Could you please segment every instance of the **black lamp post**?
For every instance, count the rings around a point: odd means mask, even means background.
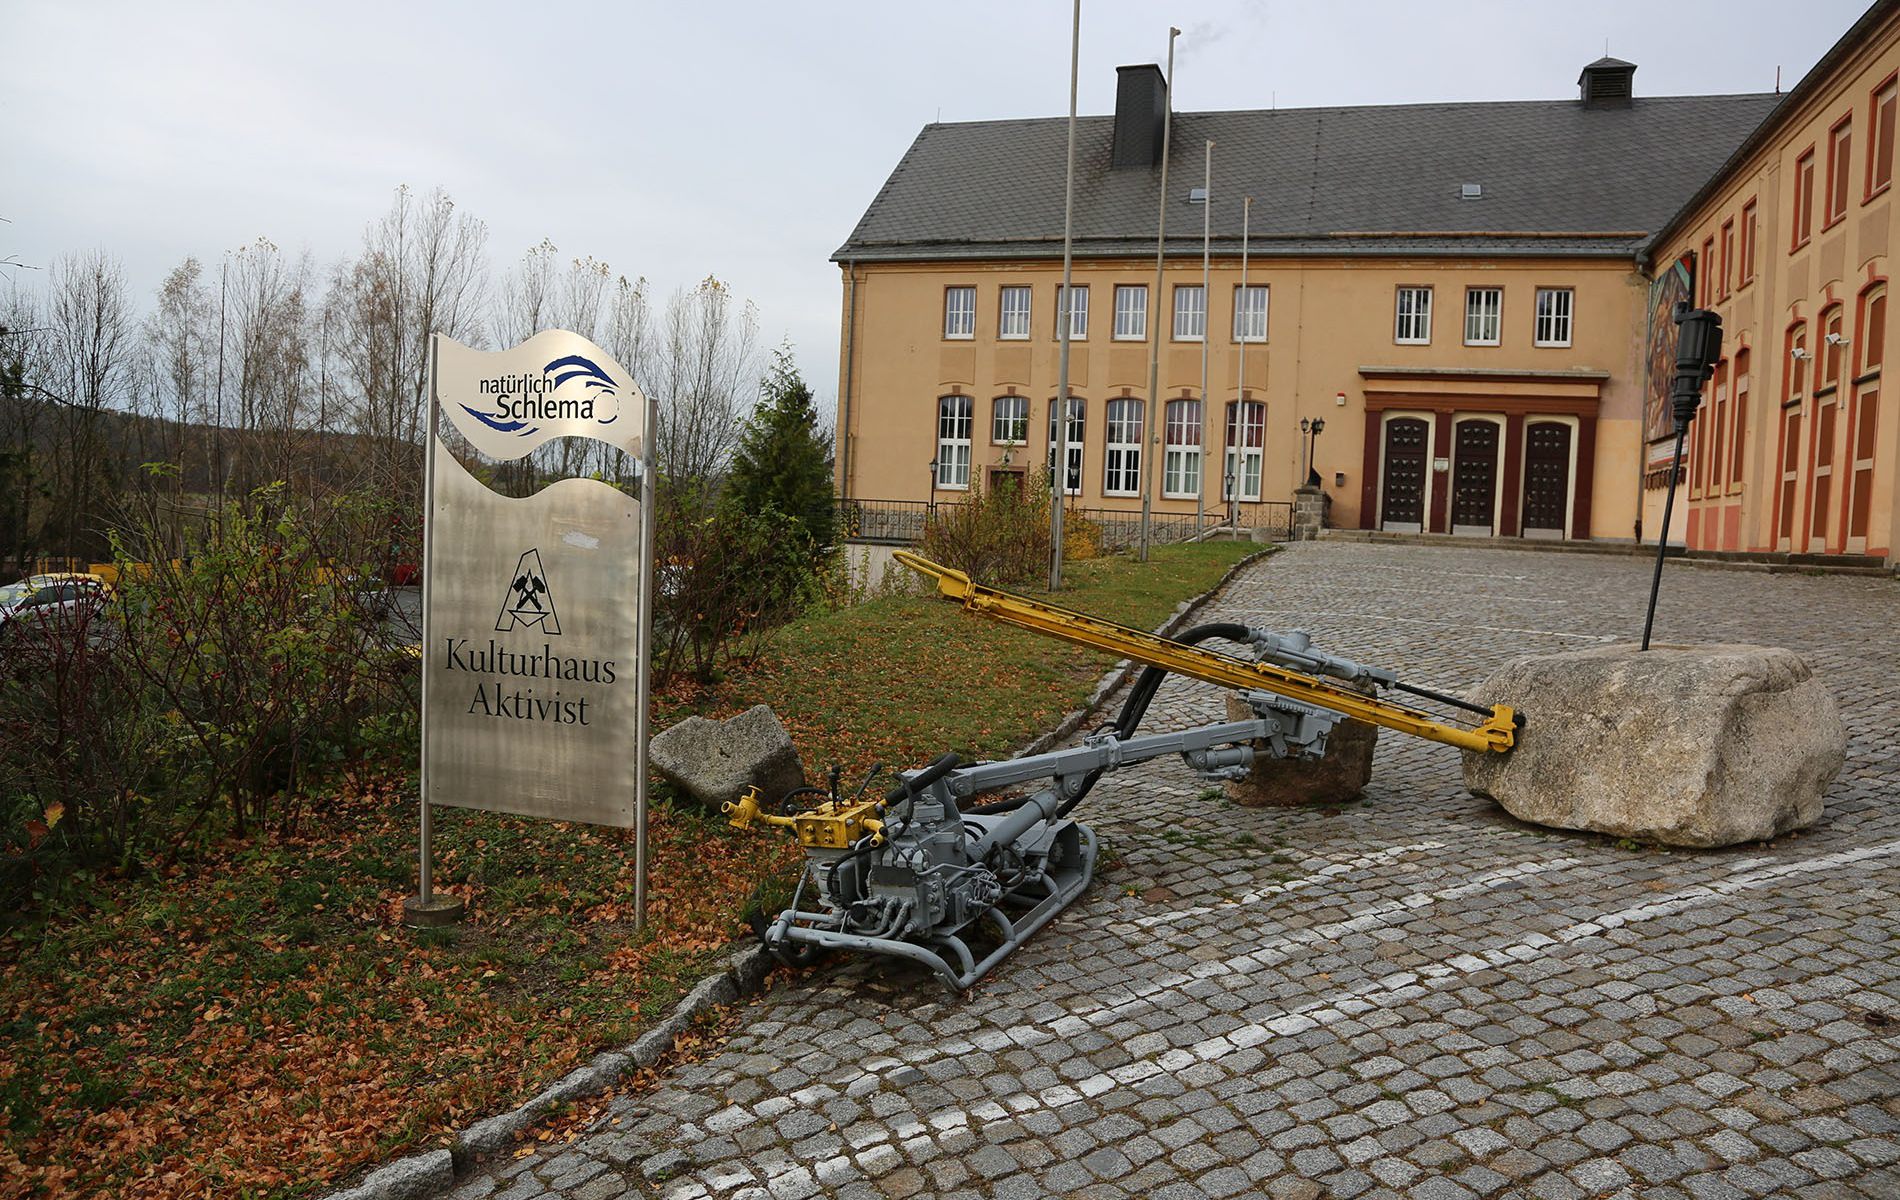
[[[935,492],[938,484],[939,460],[933,457],[928,464],[930,475],[930,487],[928,508],[929,514],[934,515],[935,499]]]
[[[1236,509],[1236,500],[1234,488],[1235,476],[1230,466],[1224,476],[1224,496],[1227,502],[1228,514],[1228,524],[1233,525],[1237,524]]]
[[[1679,329],[1676,351],[1676,367],[1671,386],[1671,401],[1676,434],[1658,546],[1641,647],[1645,652],[1649,646],[1673,506],[1687,429],[1700,402],[1702,388],[1711,376],[1722,347],[1722,323],[1718,313],[1704,309],[1690,310],[1686,304],[1677,307],[1673,320]]]
[[[1303,448],[1305,455],[1305,485],[1311,487],[1317,487],[1322,482],[1313,464],[1316,453],[1316,442],[1325,425],[1324,418],[1301,418],[1300,427],[1303,437]]]

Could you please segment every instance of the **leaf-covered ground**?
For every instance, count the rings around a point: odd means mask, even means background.
[[[730,831],[717,819],[661,803],[653,813],[649,928],[632,933],[632,833],[457,810],[438,811],[437,878],[469,903],[469,919],[453,930],[414,932],[399,925],[401,899],[414,888],[415,801],[406,771],[346,776],[297,832],[219,843],[162,876],[90,880],[83,903],[13,922],[0,939],[0,1197],[74,1195],[162,1197],[306,1194],[400,1151],[444,1143],[456,1128],[521,1101],[601,1048],[625,1044],[676,1000],[743,929],[743,913],[760,896],[780,893],[796,859],[790,842]],[[875,762],[911,767],[947,750],[991,756],[1007,753],[1081,702],[1106,665],[1102,656],[976,620],[935,599],[895,598],[805,618],[787,630],[759,662],[716,686],[659,697],[659,725],[692,708],[721,716],[758,702],[771,704],[794,734],[814,781],[835,762],[853,782]],[[1180,600],[1206,590],[1249,546],[1161,547],[1147,568],[1121,558],[1075,564],[1062,603],[1143,628],[1160,623]]]

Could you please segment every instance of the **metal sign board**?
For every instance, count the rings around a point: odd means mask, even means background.
[[[424,574],[423,805],[438,804],[618,826],[643,825],[645,679],[643,629],[646,616],[649,502],[594,479],[563,479],[524,499],[499,496],[465,470],[439,436],[432,418]],[[589,340],[565,331],[546,331],[509,350],[485,353],[439,337],[435,359],[436,407],[473,446],[494,459],[517,459],[557,436],[592,436],[645,458],[649,405],[625,370]],[[643,462],[643,495],[652,473]]]

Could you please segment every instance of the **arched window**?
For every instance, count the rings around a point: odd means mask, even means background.
[[[996,398],[993,403],[992,443],[1003,445],[1026,445],[1029,420],[1029,398],[1022,396],[1005,396]]]
[[[1784,374],[1784,390],[1783,403],[1798,405],[1806,396],[1807,373],[1810,359],[1807,347],[1807,332],[1805,322],[1796,322],[1787,333],[1787,362]]]
[[[1822,332],[1822,344],[1819,348],[1822,367],[1817,390],[1834,387],[1840,383],[1842,361],[1843,307],[1836,303],[1822,313],[1819,325]]]
[[[1203,433],[1202,402],[1194,399],[1177,399],[1167,402],[1165,413],[1165,440],[1163,494],[1165,498],[1197,498],[1201,492],[1201,476]]]
[[[1226,449],[1225,474],[1231,481],[1231,490],[1224,490],[1224,498],[1254,501],[1261,499],[1264,432],[1266,405],[1261,401],[1228,402],[1226,409]]]
[[[1105,418],[1105,459],[1104,496],[1131,496],[1139,494],[1141,483],[1141,449],[1144,401],[1130,398],[1120,398],[1107,402]]]
[[[1857,376],[1879,371],[1883,363],[1887,300],[1885,283],[1881,283],[1867,290],[1861,295],[1860,312],[1855,341],[1858,366]]]
[[[1787,332],[1783,406],[1781,417],[1777,531],[1778,545],[1784,548],[1791,547],[1796,518],[1804,403],[1808,374],[1806,323],[1796,322]]]
[[[1079,494],[1081,487],[1085,428],[1086,404],[1082,398],[1071,396],[1069,400],[1069,417],[1067,427],[1069,458],[1062,487],[1065,492]],[[1054,486],[1058,443],[1056,423],[1057,402],[1052,399],[1049,408],[1049,443],[1048,464]]]
[[[936,484],[941,489],[968,489],[970,479],[973,400],[969,396],[951,395],[940,397],[938,411]]]
[[[1880,282],[1861,294],[1855,337],[1855,355],[1860,368],[1856,374],[1845,455],[1848,493],[1846,509],[1846,540],[1844,548],[1851,552],[1865,552],[1870,529],[1875,468],[1875,451],[1878,432],[1887,299],[1885,284]]]
[[[1707,462],[1707,486],[1711,492],[1718,494],[1722,491],[1727,464],[1724,452],[1726,429],[1730,407],[1728,390],[1729,366],[1728,361],[1719,361],[1715,367],[1710,390],[1710,451]],[[1698,466],[1698,475],[1704,474],[1702,468]]]
[[[1815,388],[1813,421],[1811,431],[1812,455],[1809,548],[1825,551],[1840,490],[1835,484],[1839,418],[1842,406],[1840,388],[1843,357],[1843,308],[1838,302],[1821,313],[1818,326],[1822,334],[1822,343],[1817,349],[1822,367]]]
[[[1732,396],[1733,422],[1731,437],[1731,452],[1730,483],[1739,486],[1743,480],[1744,460],[1744,445],[1747,428],[1751,385],[1751,351],[1745,347],[1737,350],[1733,364]]]

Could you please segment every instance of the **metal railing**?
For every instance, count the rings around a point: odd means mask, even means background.
[[[862,499],[837,500],[837,530],[840,540],[863,543],[911,545],[921,542],[931,516],[962,508],[964,501],[930,501]],[[1293,509],[1291,502],[1241,501],[1232,506],[1218,505],[1201,514],[1154,513],[1150,520],[1150,536],[1152,544],[1168,544],[1188,541],[1214,527],[1232,524],[1241,529],[1281,540],[1291,536]],[[1103,549],[1118,550],[1135,545],[1140,538],[1140,511],[1083,507],[1070,502],[1064,512],[1100,529]]]

